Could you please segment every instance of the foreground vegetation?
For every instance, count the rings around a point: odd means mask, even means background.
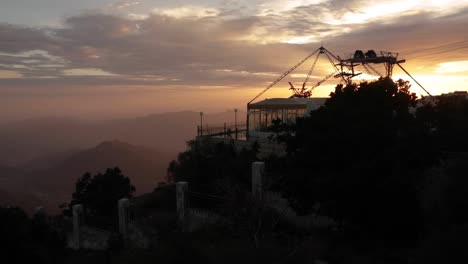
[[[209,140],[190,141],[188,151],[181,153],[168,167],[169,182],[186,181],[190,182],[190,206],[203,209],[216,215],[217,220],[205,225],[190,233],[178,233],[175,224],[174,186],[161,184],[152,192],[133,199],[133,217],[140,219],[157,231],[157,242],[146,249],[124,249],[116,237],[107,252],[75,252],[64,249],[64,229],[53,228],[36,218],[30,219],[18,208],[0,208],[1,227],[10,226],[2,238],[3,243],[18,233],[22,239],[9,243],[8,256],[30,258],[20,252],[29,252],[43,263],[77,263],[90,262],[127,263],[132,262],[149,263],[157,259],[161,263],[185,263],[189,262],[220,263],[301,263],[322,260],[332,263],[440,263],[467,257],[461,238],[468,234],[468,181],[465,175],[468,157],[468,100],[466,96],[449,96],[419,100],[410,92],[408,83],[400,80],[395,83],[390,79],[381,79],[374,82],[356,85],[338,86],[324,106],[293,124],[273,123],[271,140],[286,145],[287,155],[282,157],[272,156],[265,159],[267,167],[265,187],[266,191],[280,194],[287,202],[287,207],[299,216],[327,217],[333,223],[323,227],[315,226],[306,228],[293,222],[280,212],[250,197],[251,163],[257,160],[258,145],[238,151],[233,144],[214,143]],[[123,197],[132,197],[135,189],[119,169],[109,169],[105,173],[92,176],[87,174],[78,180],[74,194],[61,219],[66,219],[71,205],[81,203],[88,209],[88,223],[115,230],[116,201]],[[36,231],[39,224],[42,234],[38,235]]]

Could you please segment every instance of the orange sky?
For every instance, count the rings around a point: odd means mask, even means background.
[[[244,109],[247,102],[282,73],[323,44],[331,52],[343,58],[349,57],[356,49],[400,52],[399,57],[408,60],[403,66],[433,95],[468,88],[468,0],[431,1],[294,0],[254,1],[175,1],[171,4],[166,1],[113,1],[109,0],[85,1],[73,5],[60,2],[53,11],[39,6],[49,4],[51,0],[34,0],[38,6],[22,5],[20,1],[7,1],[0,11],[0,122],[43,116],[74,116],[86,118],[108,118],[136,116],[159,112],[187,110],[216,112],[237,108]],[[285,97],[290,95],[288,80],[300,86],[312,62],[313,58],[268,92],[262,98]],[[321,57],[318,62],[310,83],[315,83],[333,70],[327,60]],[[336,79],[314,90],[314,96],[327,96],[336,84]],[[410,80],[401,70],[395,68],[394,77]],[[423,91],[413,82],[413,90],[419,94]]]

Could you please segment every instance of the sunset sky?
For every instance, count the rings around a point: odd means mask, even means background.
[[[161,112],[186,110],[203,111],[224,111],[236,108],[245,109],[246,103],[282,73],[322,45],[335,54],[343,58],[351,56],[355,49],[400,52],[399,57],[408,60],[403,65],[432,95],[459,90],[468,90],[468,0],[396,0],[392,1],[342,0],[191,0],[149,0],[127,1],[100,0],[0,0],[0,122],[43,116],[73,116],[85,118],[105,118],[128,117]],[[312,59],[261,98],[285,97],[290,95],[288,81],[301,85],[313,60]],[[330,64],[321,57],[313,74],[311,84],[316,83],[333,70]],[[314,90],[314,97],[327,96],[338,81],[335,80]],[[395,69],[394,77],[408,79],[401,70]],[[421,90],[413,83],[413,90],[419,94]]]

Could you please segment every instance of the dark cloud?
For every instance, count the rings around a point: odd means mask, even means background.
[[[410,58],[406,64],[411,72],[420,68],[433,70],[440,62],[468,60],[467,49],[462,49],[436,55],[426,52],[410,55],[413,51],[468,39],[468,9],[461,9],[448,15],[425,11],[397,14],[391,17],[380,17],[360,23],[344,23],[349,14],[359,15],[363,1],[331,0],[325,3],[302,6],[286,11],[271,10],[266,16],[252,15],[252,11],[244,9],[238,1],[228,1],[217,16],[177,18],[155,14],[139,20],[123,16],[98,13],[88,13],[66,18],[61,28],[39,28],[0,24],[0,120],[55,114],[75,114],[89,116],[110,116],[114,113],[131,115],[152,112],[191,109],[222,109],[233,106],[240,107],[256,95],[257,90],[245,88],[255,88],[260,90],[323,43],[325,47],[337,55],[348,56],[356,49],[373,49],[405,52],[403,57]],[[320,58],[311,82],[317,82],[332,69],[325,58]],[[299,44],[289,44],[283,42],[299,37],[314,37],[315,43]],[[284,90],[287,94],[288,83],[280,83],[274,92]],[[298,73],[306,74],[312,61],[298,69]],[[287,79],[300,84],[304,78],[300,76]],[[463,47],[467,43],[448,47]],[[336,23],[329,23],[332,17]],[[322,91],[322,96],[329,93]]]
[[[428,12],[423,12],[416,15],[402,15],[393,23],[372,23],[355,28],[347,34],[334,37],[331,41],[334,43],[339,43],[336,48],[354,47],[362,49],[370,48],[402,52],[411,51],[427,48],[463,40],[467,40],[468,36],[466,29],[468,25],[468,13],[457,13],[452,16],[440,17],[434,17],[434,13]],[[459,19],[452,19],[455,15]]]
[[[0,24],[0,52],[13,52],[13,53],[33,50],[42,49],[53,49],[58,43],[47,34],[51,32],[44,29],[31,28],[27,27],[8,24]]]
[[[262,86],[305,56],[309,52],[317,48],[318,43],[299,45],[274,42],[275,38],[282,39],[303,36],[317,36],[317,42],[324,42],[329,49],[338,53],[351,52],[356,48],[368,49],[404,50],[414,46],[431,46],[467,38],[466,28],[468,19],[466,9],[447,17],[435,17],[434,13],[405,14],[385,23],[378,21],[365,24],[335,25],[327,24],[325,19],[331,15],[339,18],[347,12],[353,12],[364,2],[332,0],[326,3],[298,7],[289,11],[263,16],[247,16],[235,18],[227,18],[223,16],[177,18],[154,14],[143,20],[134,20],[119,16],[94,13],[67,18],[63,27],[58,29],[30,28],[11,25],[0,25],[0,69],[16,71],[31,79],[9,80],[10,84],[30,82],[43,82],[91,85],[117,84],[126,85],[189,85]],[[107,76],[92,76],[89,72],[96,68],[96,75],[102,74]],[[40,77],[57,77],[53,79],[37,80]],[[66,76],[66,72],[75,72],[74,76]],[[83,77],[76,76],[81,72],[86,72]]]
[[[64,28],[54,30],[52,35],[48,36],[40,29],[29,29],[17,28],[20,40],[24,30],[42,38],[41,45],[24,44],[18,39],[15,49],[0,48],[0,52],[9,53],[31,50],[42,50],[47,52],[43,57],[31,56],[3,55],[2,64],[22,64],[22,60],[39,60],[27,66],[35,67],[34,71],[23,69],[15,69],[27,76],[36,76],[34,72],[49,76],[57,76],[62,70],[71,69],[96,68],[120,76],[104,80],[109,81],[121,80],[125,82],[145,83],[149,75],[163,81],[175,79],[193,84],[209,83],[208,79],[219,83],[223,79],[212,72],[217,70],[228,69],[235,71],[246,71],[254,73],[258,71],[276,71],[283,68],[275,63],[287,60],[296,53],[302,54],[302,50],[285,44],[258,45],[240,40],[250,34],[260,19],[254,17],[226,20],[217,18],[181,19],[158,15],[153,15],[143,21],[136,21],[115,16],[99,14],[92,14],[74,17],[67,19]],[[56,64],[50,57],[62,59],[62,68],[55,68],[55,74],[38,66]],[[94,77],[96,83],[100,83],[104,78]],[[15,31],[16,27],[10,26],[11,31]],[[87,75],[86,82],[91,79]]]

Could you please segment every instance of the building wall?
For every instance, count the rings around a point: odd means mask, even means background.
[[[284,123],[295,123],[296,118],[304,116],[306,112],[306,108],[301,109],[257,109],[248,111],[249,127],[249,131],[264,131],[273,124],[273,120],[279,119]]]

